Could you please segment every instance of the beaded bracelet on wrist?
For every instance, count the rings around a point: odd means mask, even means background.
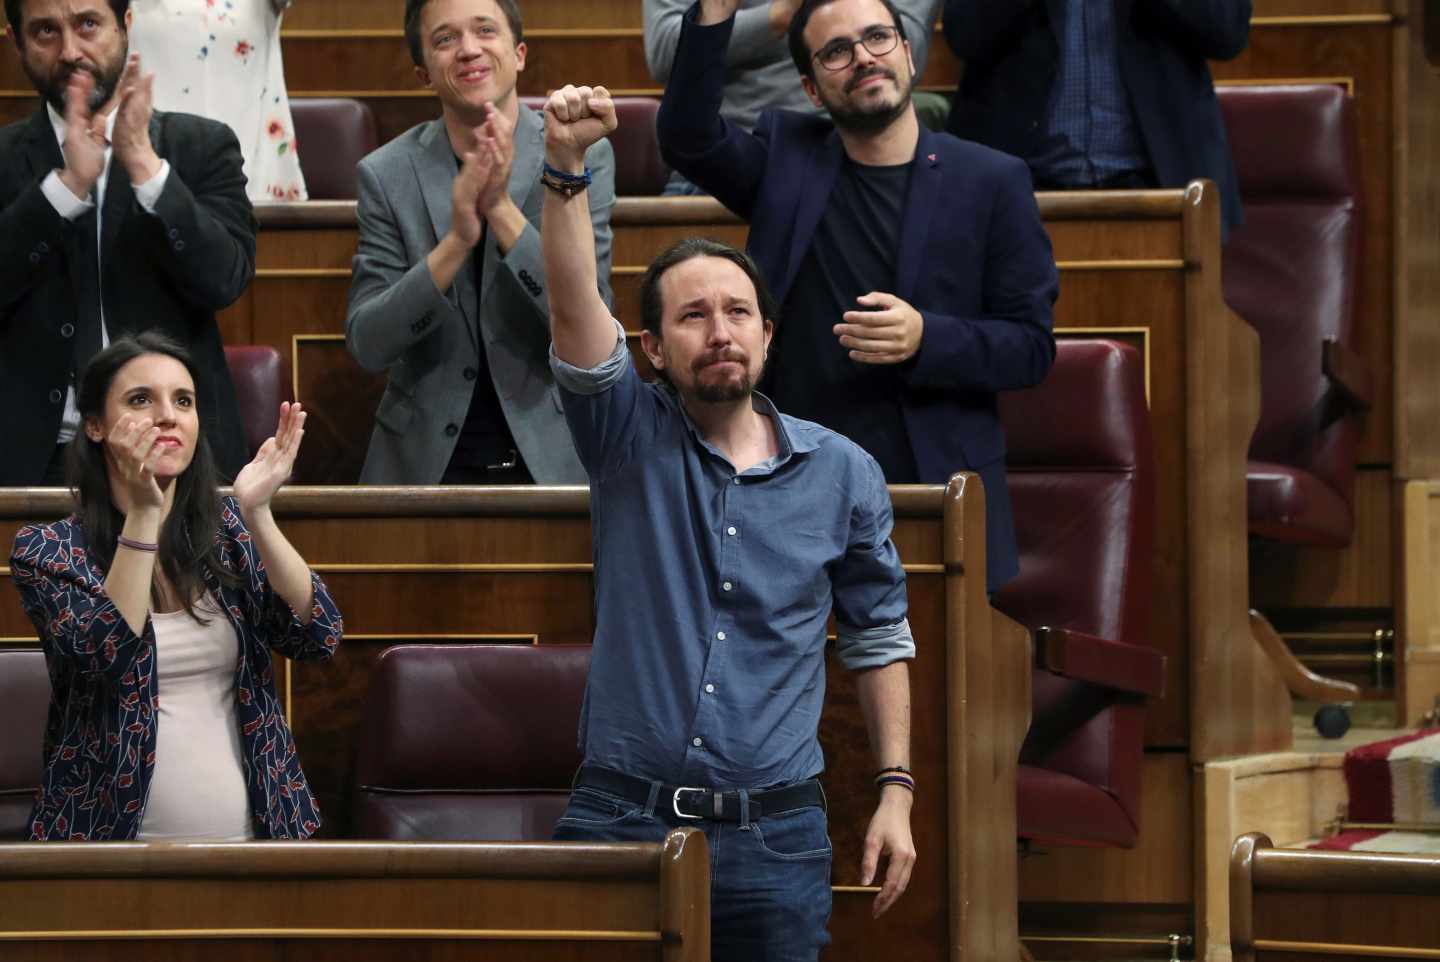
[[[592,181],[592,170],[586,165],[582,174],[573,174],[562,171],[545,162],[542,167],[541,182],[544,186],[561,194],[567,198],[571,198],[588,187]]]

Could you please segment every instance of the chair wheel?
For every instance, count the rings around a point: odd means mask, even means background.
[[[1338,739],[1347,733],[1351,726],[1351,718],[1348,706],[1340,704],[1328,704],[1320,707],[1315,713],[1313,719],[1314,726],[1321,736],[1328,739]]]

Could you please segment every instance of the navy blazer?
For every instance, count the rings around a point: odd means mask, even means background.
[[[1238,56],[1247,46],[1252,0],[1115,0],[1119,68],[1150,163],[1162,187],[1181,187],[1194,178],[1211,178],[1220,189],[1225,233],[1241,222],[1241,202],[1233,165],[1207,59],[1227,60]],[[1043,136],[1062,49],[1058,32],[1067,0],[946,0],[943,16],[944,36],[966,66],[948,125],[949,132],[1023,158],[1035,156]]]
[[[1027,166],[1013,157],[922,128],[903,214],[895,294],[922,312],[925,326],[919,353],[900,368],[907,389],[902,400],[903,419],[922,483],[943,483],[959,469],[979,472],[987,493],[987,583],[992,591],[1017,572],[1018,561],[1005,474],[1003,433],[996,412],[996,392],[1033,386],[1045,378],[1054,359],[1053,308],[1059,285],[1050,242],[1039,215]],[[747,247],[780,304],[784,302],[807,253],[845,156],[841,140],[829,120],[782,110],[763,112],[753,135],[726,122],[719,115],[725,72],[724,58],[732,23],[697,26],[691,8],[657,122],[664,159],[751,224]],[[776,357],[775,364],[802,364],[804,359]]]
[[[85,528],[73,516],[52,523],[24,526],[17,534],[11,557],[12,574],[24,609],[37,629],[47,661],[52,690],[43,748],[44,768],[31,819],[31,840],[123,840],[135,838],[142,823],[155,759],[159,690],[153,621],[148,615],[141,634],[132,631],[104,590],[107,573],[91,557]],[[235,499],[225,497],[218,539],[221,565],[240,582],[231,588],[206,570],[205,581],[238,634],[240,655],[235,674],[236,714],[256,838],[308,838],[320,825],[320,814],[301,767],[276,684],[271,650],[293,659],[323,660],[332,657],[343,635],[343,619],[321,578],[312,572],[312,619],[304,624],[272,588]]]

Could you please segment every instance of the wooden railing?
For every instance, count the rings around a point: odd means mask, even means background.
[[[834,860],[833,960],[1010,960],[1017,954],[1015,770],[1029,715],[1030,644],[1026,631],[990,608],[984,587],[984,497],[976,476],[962,473],[947,486],[893,487],[896,543],[907,572],[910,622],[918,648],[912,674],[912,768],[920,785],[911,817],[920,855],[908,893],[879,921],[869,918],[876,887],[859,884],[864,833],[874,809],[873,759],[851,672],[830,661],[821,733]],[[346,619],[346,639],[331,663],[289,665],[283,676],[288,714],[310,784],[326,817],[326,833],[347,832],[350,777],[363,700],[375,658],[385,646],[415,642],[490,641],[526,644],[589,643],[595,624],[587,490],[580,488],[296,488],[282,489],[274,507],[287,535],[329,587]],[[67,511],[68,497],[58,490],[0,490],[0,543],[8,543],[22,519],[53,518]],[[0,632],[22,643],[33,634],[6,579],[0,590]],[[636,605],[645,603],[645,572],[634,572]]]
[[[62,959],[137,958],[151,962],[295,958],[365,960],[424,957],[494,962],[548,958],[706,962],[709,958],[709,860],[704,835],[687,828],[655,844],[270,842],[237,844],[133,843],[0,844],[0,955],[10,962],[45,962]]]
[[[1343,959],[1393,959],[1440,960],[1440,855],[1365,853],[1278,849],[1263,834],[1251,833],[1236,839],[1231,858],[1231,946],[1234,962],[1300,962]]]

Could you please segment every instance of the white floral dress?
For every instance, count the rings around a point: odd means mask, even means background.
[[[235,131],[243,153],[248,195],[253,203],[306,200],[307,195],[296,149],[296,142],[282,64],[280,38],[281,17],[270,0],[134,0],[129,49],[140,54],[143,71],[155,74],[154,91],[156,109],[191,113],[223,121]]]

